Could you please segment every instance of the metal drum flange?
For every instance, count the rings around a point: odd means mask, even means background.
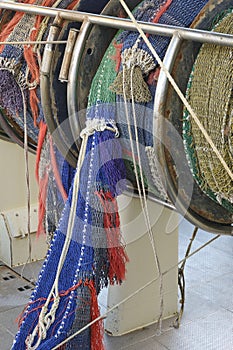
[[[11,141],[17,144],[22,147],[24,146],[24,135],[23,131],[15,121],[8,113],[5,109],[0,109],[0,139],[8,141]],[[0,32],[1,32],[4,26],[11,20],[15,13],[15,11],[11,10],[9,10],[1,9],[0,16],[1,16],[0,21]],[[36,142],[29,137],[28,138],[28,147],[29,151],[35,153],[36,151]]]
[[[182,140],[183,104],[174,89],[168,82],[164,73],[160,75],[158,82],[154,108],[154,116],[156,121],[154,126],[155,140],[157,151],[166,180],[167,192],[173,203],[180,212],[191,222],[195,225],[205,230],[216,233],[227,234],[232,234],[233,214],[219,204],[215,202],[204,193],[194,180],[187,161]],[[198,53],[202,44],[195,41],[184,41],[179,36],[173,38],[166,54],[164,62],[183,94],[185,95],[191,71]],[[208,2],[201,12],[195,20],[191,27],[196,29],[207,30],[211,29],[215,18],[228,9],[233,7],[232,1],[228,0],[213,0]]]
[[[87,21],[83,23],[76,41],[73,52],[70,65],[67,88],[67,94],[68,112],[70,128],[73,134],[73,139],[79,149],[80,143],[80,132],[84,125],[85,121],[85,112],[87,105],[88,96],[91,86],[92,80],[94,77],[102,58],[110,43],[114,37],[118,29],[99,25],[92,25]],[[110,0],[101,13],[101,15],[118,17],[122,18],[127,16],[118,0]],[[127,0],[126,3],[132,11],[140,2],[139,0]]]
[[[68,77],[67,81],[59,75],[65,53],[65,47],[60,45],[46,45],[43,55],[43,59],[41,73],[41,95],[43,108],[46,122],[56,144],[61,153],[72,166],[76,167],[80,142],[79,136],[80,128],[80,111],[86,108],[87,99],[92,79],[102,58],[107,47],[114,36],[116,29],[103,27],[96,25],[91,25],[88,21],[84,21],[82,25],[78,22],[68,22],[64,23],[57,17],[51,27],[48,40],[67,40],[68,35],[71,30],[76,30],[80,33],[78,33],[70,64],[67,65]],[[84,0],[79,2],[78,6],[76,10],[90,13],[102,10],[101,14],[106,15],[119,16],[123,16],[124,12],[121,6],[117,0],[112,0],[108,2],[105,0],[92,5]],[[130,7],[133,8],[141,1],[132,0],[128,1]],[[82,69],[78,70],[81,64]]]

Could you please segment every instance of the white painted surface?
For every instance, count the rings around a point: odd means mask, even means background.
[[[31,243],[29,243],[27,225],[28,225],[27,210],[27,191],[25,171],[25,167],[24,150],[17,145],[9,142],[0,140],[0,162],[1,166],[0,177],[0,259],[6,264],[11,267],[24,264],[30,260],[29,252],[31,248],[31,261],[36,261],[44,258],[47,250],[47,245],[45,241],[45,237],[36,238],[36,234],[38,218],[37,209],[38,188],[35,177],[35,155],[29,154],[30,197],[31,206],[30,223],[31,232],[30,237]]]
[[[22,207],[26,206],[27,202],[27,198],[25,172],[25,168],[24,153],[23,149],[19,146],[10,142],[0,140],[0,165],[1,169],[0,174],[0,211],[10,210],[14,208]],[[38,187],[35,178],[34,170],[35,168],[35,155],[29,153],[29,164],[31,203],[37,203],[38,193]]]
[[[147,231],[139,199],[129,198],[125,196],[121,196],[119,203],[123,236],[126,242],[126,248],[130,261],[127,265],[127,275],[126,279],[121,286],[113,286],[109,287],[107,301],[107,308],[114,306],[147,283],[158,276],[158,272],[156,266],[151,244]],[[107,332],[113,335],[121,335],[143,327],[153,323],[157,321],[160,310],[159,282],[155,282],[109,314],[105,322],[105,328]],[[148,205],[154,240],[161,266],[163,272],[171,267],[176,265],[178,261],[178,214],[148,200]],[[178,285],[177,268],[175,268],[164,276],[164,305],[163,318],[167,318],[173,316],[177,311],[177,303]]]

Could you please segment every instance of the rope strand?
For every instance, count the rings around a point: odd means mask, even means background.
[[[198,126],[203,134],[206,140],[209,144],[211,147],[226,171],[232,180],[233,182],[233,173],[226,163],[210,137],[207,132],[190,105],[181,91],[175,81],[166,67],[161,60],[153,46],[151,44],[143,30],[142,30],[140,25],[136,20],[124,1],[125,0],[119,0],[130,18],[148,47],[156,59],[162,69],[166,75],[169,81],[180,98],[183,103]]]
[[[26,189],[27,209],[27,231],[29,232],[25,232],[29,235],[27,236],[28,244],[28,258],[24,265],[23,266],[21,273],[21,277],[23,276],[23,272],[27,264],[32,262],[32,249],[31,232],[31,228],[30,209],[31,205],[30,196],[30,181],[29,172],[28,145],[27,121],[27,109],[26,102],[23,89],[20,87],[21,92],[22,96],[23,104],[24,126],[24,151],[25,171]],[[36,278],[34,272],[33,273],[33,279],[36,280]]]
[[[159,276],[159,280],[160,302],[160,312],[158,324],[158,331],[161,332],[161,323],[163,312],[163,279],[160,262],[159,260],[154,237],[152,230],[148,209],[146,192],[145,189],[145,185],[142,167],[141,156],[139,147],[139,143],[137,123],[135,107],[134,95],[133,86],[133,77],[134,67],[132,67],[131,72],[131,93],[132,107],[134,127],[136,145],[136,149],[140,174],[141,184],[142,184],[140,189],[139,178],[137,181],[138,190],[139,196],[144,217],[147,228],[147,232],[149,236],[153,252],[155,262]],[[138,177],[136,165],[136,160],[133,148],[132,151],[132,156],[134,159],[134,164],[135,176]],[[131,149],[134,141],[131,139],[132,135],[130,132],[130,135]],[[130,128],[130,123],[127,117],[128,131]],[[124,94],[124,100],[126,97],[124,92]],[[124,90],[124,83],[123,85],[123,92]],[[142,193],[140,192],[142,187]],[[127,103],[125,100],[125,104]]]
[[[89,327],[96,322],[97,322],[106,318],[108,314],[115,310],[116,309],[120,306],[128,301],[152,284],[158,281],[159,277],[160,276],[158,276],[139,288],[134,292],[129,295],[125,298],[121,300],[121,301],[110,308],[102,315],[97,318],[70,336],[53,348],[50,350],[55,350],[59,349],[60,346],[64,345],[69,341],[79,334],[81,333]],[[193,256],[210,244],[221,237],[221,235],[216,235],[211,239],[184,258],[180,260],[177,264],[173,265],[168,269],[162,273],[163,277],[171,271],[176,268],[181,264],[186,261]]]
[[[77,171],[74,180],[73,194],[72,199],[69,219],[68,222],[67,232],[64,244],[61,255],[59,260],[55,279],[52,287],[44,305],[41,310],[38,323],[34,330],[32,334],[28,337],[27,344],[33,350],[37,349],[40,344],[42,340],[46,338],[47,331],[51,325],[54,321],[57,308],[58,308],[60,299],[58,287],[59,278],[61,273],[62,268],[64,264],[71,241],[74,224],[76,213],[78,193],[79,192],[80,172],[84,159],[87,145],[88,137],[87,133],[84,135],[77,166]],[[32,347],[33,342],[36,336],[38,334],[38,339],[36,345]],[[49,304],[51,301],[53,298],[53,303],[51,309],[47,314]]]
[[[65,40],[58,40],[42,41],[44,40],[38,41],[32,41],[29,40],[25,41],[11,41],[7,42],[8,45],[32,45],[45,44],[43,45],[50,44],[65,44],[68,42]],[[6,42],[1,41],[0,44],[1,45],[7,44],[6,43]]]

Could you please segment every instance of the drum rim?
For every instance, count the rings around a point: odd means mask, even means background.
[[[41,85],[40,83],[42,98],[42,104],[48,129],[52,135],[55,143],[57,147],[63,156],[68,162],[71,166],[76,167],[77,163],[78,153],[80,145],[79,132],[75,132],[75,135],[73,135],[74,140],[76,141],[73,150],[66,143],[60,132],[57,124],[54,119],[53,115],[52,104],[51,91],[50,91],[53,81],[53,75],[51,71],[53,68],[52,66],[49,74],[41,74]],[[113,16],[121,15],[123,9],[118,0],[110,0],[105,6],[101,13],[103,15],[108,15],[112,14]],[[77,107],[75,113],[75,117],[82,107],[81,108],[79,102],[80,90],[75,85],[75,89],[77,100]],[[71,131],[74,130],[74,125],[76,125],[77,121],[73,121],[74,115],[68,115],[68,121],[68,125]],[[80,59],[84,62],[85,60],[85,55],[88,56],[88,48],[89,44],[88,37]],[[102,27],[105,33],[108,30],[113,32],[113,33],[107,45],[108,46],[118,29],[114,29],[106,27]],[[99,30],[100,26],[90,24],[89,29],[92,33]],[[126,2],[129,4],[133,2],[140,3],[140,0],[127,0]],[[78,81],[80,69],[77,69],[76,75],[76,81]],[[96,69],[93,73],[93,77],[94,76],[98,67],[95,60]],[[69,87],[69,81],[68,83],[67,90],[68,88],[72,89],[74,87]],[[55,49],[55,45],[53,49],[53,60]],[[101,59],[106,51],[101,52],[102,55]],[[116,8],[118,8],[118,13],[115,12]],[[68,99],[67,104],[71,103],[70,102],[68,97]],[[68,107],[68,114],[71,108]],[[69,94],[67,91],[67,97]]]
[[[181,196],[177,197],[177,179],[179,175],[171,163],[171,158],[169,152],[159,140],[163,139],[164,145],[172,141],[166,127],[166,121],[171,121],[170,112],[172,115],[172,100],[171,98],[175,93],[171,86],[169,86],[162,100],[158,98],[157,103],[158,108],[155,106],[154,116],[159,118],[157,125],[160,124],[158,129],[154,128],[155,141],[160,160],[163,166],[165,178],[168,185],[167,188],[168,195],[176,206],[179,212],[187,218],[190,222],[204,230],[220,234],[232,234],[232,215],[202,192],[202,194],[206,200],[213,204],[231,217],[227,223],[214,221],[212,217],[204,217],[202,208],[197,209],[191,200],[190,205],[186,208],[185,198]],[[205,6],[196,18],[191,26],[192,28],[196,28],[200,27],[206,17],[209,16],[213,19],[214,13],[226,10],[229,8],[229,0],[210,0]],[[167,56],[173,66],[171,74],[179,86],[181,86],[178,72],[178,67],[182,64],[182,60],[184,53],[184,48],[186,48],[185,54],[187,51],[187,47],[192,45],[188,42],[181,41],[176,48],[177,49],[176,58],[169,58],[169,51],[167,51]],[[194,55],[198,53],[201,44],[194,43],[196,50],[190,54]],[[161,88],[159,80],[156,92]],[[199,186],[194,182],[195,189]],[[179,44],[181,44],[181,48],[178,48]],[[189,78],[189,73],[187,73],[187,78]]]
[[[14,142],[15,143],[24,148],[25,146],[24,137],[21,136],[17,131],[10,123],[8,119],[4,114],[4,110],[0,110],[0,124],[1,128],[6,135],[5,140]],[[27,142],[28,146],[28,150],[35,155],[37,147],[36,143],[32,142],[33,140],[28,139]],[[9,140],[6,139],[8,138]]]
[[[0,131],[2,131],[2,135],[0,137],[2,140],[15,143],[21,147],[24,147],[24,139],[16,130],[8,119],[6,110],[2,109],[0,109]],[[15,10],[2,10],[1,18],[0,23],[0,30],[2,26],[2,25],[8,23],[12,18],[16,12]],[[32,153],[36,154],[36,142],[33,140],[28,139],[28,150]]]

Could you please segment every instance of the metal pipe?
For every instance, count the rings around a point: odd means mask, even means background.
[[[171,210],[177,211],[174,205],[173,204],[159,198],[153,193],[149,192],[147,192],[147,198],[151,201],[155,203],[163,206]],[[125,195],[132,196],[136,198],[139,198],[139,193],[137,189],[132,186],[127,184],[126,188],[124,192]]]
[[[71,59],[69,73],[68,77],[67,92],[67,104],[69,120],[70,125],[71,129],[77,148],[79,149],[80,145],[80,136],[81,128],[78,113],[79,112],[77,102],[77,81],[78,71],[80,67],[80,63],[83,52],[85,46],[85,42],[90,32],[92,26],[91,25],[87,18],[86,18],[82,24],[81,28],[74,47]]]
[[[73,50],[75,43],[79,30],[72,28],[71,28],[69,32],[67,41],[65,51],[63,58],[62,65],[60,71],[60,73],[58,79],[62,82],[68,82],[68,77],[70,66],[72,55]]]
[[[160,162],[162,162],[162,169],[166,168],[165,167],[165,159],[163,149],[164,145],[162,144],[164,137],[163,133],[164,121],[164,104],[166,100],[167,91],[168,85],[168,81],[166,73],[161,69],[158,80],[156,92],[154,100],[153,117],[153,124],[154,146],[156,150],[156,154],[158,155]],[[171,73],[173,66],[182,42],[181,38],[177,35],[174,35],[171,40],[169,45],[165,56],[163,62],[170,74]]]
[[[60,9],[19,3],[15,3],[4,1],[0,1],[0,8],[11,10],[24,12],[36,15],[54,17],[58,14],[65,20],[83,22],[86,18],[90,23],[126,30],[137,31],[137,30],[131,20],[101,15],[90,14],[83,12]],[[202,42],[228,46],[233,46],[233,36],[231,35],[188,28],[178,27],[167,25],[149,23],[138,21],[143,31],[150,34],[156,34],[164,36],[172,36],[176,33],[184,39]]]
[[[62,19],[58,14],[56,17],[56,18],[50,28],[50,30],[48,36],[48,42],[50,42],[46,44],[44,50],[42,63],[41,68],[41,76],[45,75],[49,75],[50,73],[52,61],[53,51],[53,45],[55,45],[50,43],[53,42],[57,39],[57,38],[61,29],[61,25]]]

